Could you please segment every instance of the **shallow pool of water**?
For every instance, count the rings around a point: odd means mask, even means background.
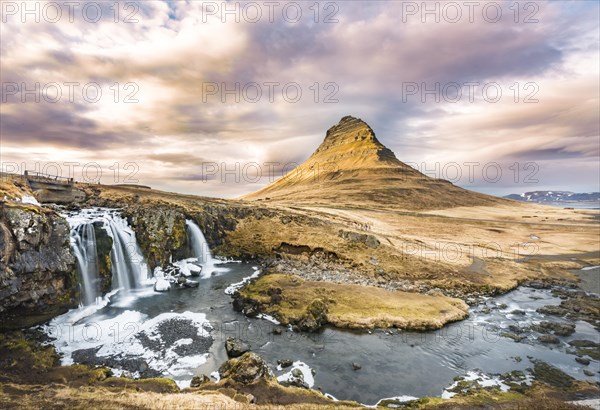
[[[374,404],[382,398],[402,396],[441,396],[446,388],[452,385],[454,377],[476,371],[492,376],[514,370],[525,370],[533,366],[528,358],[539,359],[554,365],[575,378],[593,380],[597,376],[587,377],[582,370],[597,368],[597,361],[586,367],[574,361],[575,356],[567,353],[569,340],[582,339],[598,341],[599,333],[586,322],[577,322],[576,333],[568,337],[560,337],[560,345],[543,345],[536,341],[533,335],[519,343],[499,335],[508,331],[510,325],[523,328],[543,320],[562,321],[563,319],[541,315],[535,309],[547,305],[558,305],[561,300],[552,296],[549,290],[521,288],[502,296],[487,300],[486,304],[472,308],[470,318],[437,331],[418,333],[395,330],[347,331],[328,328],[314,334],[301,334],[285,329],[281,335],[273,335],[272,330],[275,325],[268,320],[247,318],[232,309],[232,299],[225,291],[227,287],[255,273],[256,266],[246,263],[226,263],[216,275],[201,280],[198,289],[174,289],[166,293],[156,293],[149,287],[126,294],[116,293],[104,305],[89,309],[86,318],[81,311],[72,311],[54,320],[46,329],[50,335],[59,336],[54,344],[64,355],[64,364],[72,363],[71,352],[83,349],[96,348],[99,355],[108,354],[119,359],[137,357],[146,358],[150,367],[186,386],[195,374],[213,374],[227,358],[223,343],[228,336],[238,337],[250,344],[251,350],[264,357],[278,377],[290,369],[277,370],[277,359],[299,361],[314,370],[314,386],[338,399],[354,400],[367,404]],[[140,332],[144,332],[146,344],[139,343]],[[353,363],[361,364],[360,370],[354,370]],[[151,351],[153,345],[160,346],[160,350]],[[106,363],[114,367],[114,360]],[[159,323],[163,319],[172,322]]]

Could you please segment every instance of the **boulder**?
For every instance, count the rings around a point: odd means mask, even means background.
[[[560,340],[555,336],[551,335],[542,335],[538,337],[538,341],[545,344],[560,344]]]
[[[224,363],[219,369],[219,373],[222,379],[228,379],[246,385],[261,381],[270,381],[273,377],[266,362],[259,356],[252,352],[248,352],[237,358],[231,359]]]
[[[191,381],[190,387],[198,387],[211,382],[210,378],[203,374],[198,376],[194,376]]]
[[[321,299],[314,299],[307,308],[305,313],[302,317],[297,324],[300,330],[304,331],[313,332],[319,330],[323,325],[327,323],[327,316],[328,308],[326,303]]]
[[[380,242],[375,236],[367,234],[359,233],[351,231],[340,230],[337,235],[349,241],[354,242],[362,243],[370,248],[375,249],[380,246]]]
[[[291,359],[281,359],[276,361],[281,368],[286,368],[292,366],[293,362]]]
[[[540,323],[531,327],[531,329],[541,333],[547,334],[552,333],[559,336],[569,336],[575,332],[575,324],[569,323],[563,323],[544,321]]]
[[[183,287],[190,288],[197,288],[199,287],[199,283],[200,282],[191,280],[187,280],[183,283]]]
[[[225,343],[225,347],[228,357],[232,358],[239,357],[250,350],[249,345],[239,339],[231,337],[228,337]]]

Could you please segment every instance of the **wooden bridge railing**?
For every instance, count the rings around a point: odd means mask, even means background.
[[[52,183],[64,185],[74,185],[74,179],[55,175],[44,174],[40,172],[32,171],[25,170],[23,176],[29,180],[33,180],[34,181]]]

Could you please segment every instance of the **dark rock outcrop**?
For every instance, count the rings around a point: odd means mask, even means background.
[[[228,357],[233,358],[239,357],[250,350],[250,346],[246,343],[239,339],[231,337],[228,337],[225,343],[225,347]]]
[[[123,212],[136,234],[136,238],[140,246],[150,268],[153,269],[158,266],[164,266],[168,264],[172,255],[174,260],[181,259],[186,256],[187,240],[185,217],[183,213],[172,207],[162,206],[137,206],[125,208]]]
[[[219,373],[222,379],[230,379],[236,382],[246,385],[261,381],[267,381],[273,378],[266,362],[259,356],[251,352],[247,352],[239,358],[231,359],[224,363],[219,369]]]
[[[34,205],[1,203],[0,208],[0,326],[4,328],[16,328],[29,326],[46,321],[50,318],[64,312],[69,308],[76,306],[78,299],[78,285],[75,260],[70,247],[70,229],[66,220],[54,212]]]
[[[551,335],[547,335],[545,334],[538,337],[538,341],[542,342],[540,343],[551,344],[560,344],[560,340],[555,336]]]
[[[280,359],[278,360],[277,361],[278,365],[282,367],[280,368],[286,368],[292,366],[293,362],[291,359]]]
[[[307,308],[306,312],[297,324],[298,328],[303,331],[313,332],[319,330],[323,325],[327,323],[327,315],[328,309],[327,305],[323,300],[319,299],[314,299]]]
[[[210,378],[203,374],[198,376],[194,376],[191,381],[190,387],[199,387],[203,385],[211,382]]]
[[[102,294],[108,293],[112,288],[112,263],[110,258],[113,242],[111,237],[106,230],[102,228],[102,223],[96,222],[93,224],[96,243],[97,263],[98,273],[100,280],[100,290]]]
[[[541,323],[532,326],[532,330],[538,331],[539,333],[550,334],[551,332],[555,335],[560,336],[569,336],[574,333],[576,328],[575,324],[569,323],[562,323],[546,321],[542,321]]]

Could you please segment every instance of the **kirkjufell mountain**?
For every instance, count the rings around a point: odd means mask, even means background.
[[[291,172],[262,189],[242,197],[247,200],[265,200],[293,204],[330,204],[361,205],[366,203],[377,206],[407,209],[436,209],[463,206],[492,205],[504,201],[498,198],[466,190],[456,186],[448,181],[429,177],[397,159],[394,153],[380,142],[369,125],[361,119],[347,115],[327,131],[324,141],[308,159]]]

